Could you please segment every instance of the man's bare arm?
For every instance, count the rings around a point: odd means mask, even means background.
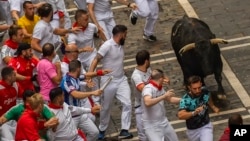
[[[98,52],[96,56],[94,59],[91,64],[90,69],[89,67],[89,72],[94,72],[95,68],[96,70],[97,65],[103,57],[104,56],[101,56]]]
[[[36,38],[32,38],[31,43],[31,45],[32,49],[38,52],[42,53],[42,47],[40,45],[40,40]]]

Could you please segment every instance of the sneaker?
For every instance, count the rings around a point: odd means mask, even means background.
[[[105,137],[105,131],[100,131],[98,136],[98,140],[103,140]]]
[[[127,131],[129,130],[126,130],[122,129],[118,137],[120,139],[129,139],[133,138],[133,135],[132,134]]]
[[[133,13],[132,11],[130,15],[130,20],[132,25],[136,25],[137,19],[137,18]]]
[[[157,41],[157,38],[153,35],[148,36],[144,34],[143,35],[143,39],[147,40],[151,42]]]

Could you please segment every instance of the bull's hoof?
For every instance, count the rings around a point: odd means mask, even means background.
[[[220,112],[219,108],[214,105],[212,107],[211,105],[211,109],[216,113],[219,113]]]
[[[217,98],[221,100],[226,100],[227,99],[226,96],[227,95],[219,94],[218,93]]]

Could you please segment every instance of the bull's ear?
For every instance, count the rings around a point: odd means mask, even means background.
[[[195,48],[195,43],[192,43],[188,44],[183,47],[179,50],[179,54],[181,55],[185,52],[194,48]]]
[[[216,44],[220,43],[224,44],[228,44],[228,41],[224,39],[218,38],[214,38],[216,39],[212,39],[210,40],[211,44]]]

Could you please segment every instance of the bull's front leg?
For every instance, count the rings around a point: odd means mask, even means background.
[[[221,74],[216,74],[215,72],[215,79],[217,83],[218,87],[217,94],[218,99],[224,99],[225,100],[226,99],[226,95],[224,89],[222,85],[222,78]]]

